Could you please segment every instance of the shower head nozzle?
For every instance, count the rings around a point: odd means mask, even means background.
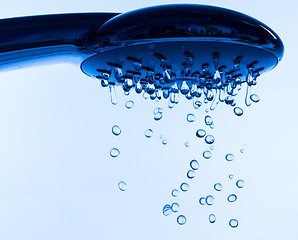
[[[257,76],[274,68],[282,58],[284,49],[283,43],[276,33],[263,23],[244,14],[223,8],[193,4],[175,4],[150,7],[121,14],[113,13],[83,14],[68,14],[22,18],[18,20],[0,20],[0,27],[7,26],[7,22],[12,26],[21,26],[24,30],[24,25],[28,25],[27,31],[19,31],[13,27],[9,36],[0,39],[0,66],[21,61],[25,62],[37,57],[42,58],[57,55],[79,56],[82,62],[81,69],[87,75],[101,80],[102,86],[109,86],[112,91],[115,85],[120,85],[126,93],[135,88],[135,93],[147,92],[152,99],[172,96],[180,93],[190,99],[201,96],[203,92],[208,101],[213,99],[213,92],[222,92],[231,95],[235,94],[235,88],[245,82],[250,86],[255,85]],[[16,38],[16,32],[22,36]]]

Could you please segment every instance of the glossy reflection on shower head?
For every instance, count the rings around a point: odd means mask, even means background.
[[[14,58],[18,58],[18,53],[22,58],[18,61],[24,61],[34,58],[34,50],[40,58],[58,55],[80,56],[84,60],[81,64],[82,71],[89,76],[100,80],[103,87],[109,86],[113,103],[116,104],[115,93],[115,86],[119,84],[127,94],[133,90],[138,94],[145,92],[153,99],[170,98],[171,103],[177,103],[179,94],[185,95],[187,99],[199,98],[202,94],[208,102],[216,98],[220,101],[225,101],[227,97],[236,95],[242,83],[246,83],[248,93],[251,86],[257,84],[256,80],[259,75],[274,68],[282,58],[284,49],[282,41],[274,31],[264,24],[257,20],[241,13],[222,8],[192,4],[177,4],[151,7],[120,14],[112,13],[102,14],[84,15],[85,21],[79,21],[80,14],[74,15],[58,15],[66,20],[71,17],[81,24],[77,29],[69,22],[61,27],[52,27],[53,36],[49,44],[46,38],[38,47],[35,39],[29,43],[25,51],[17,48],[9,52],[8,56],[0,52],[0,64],[15,62]],[[60,37],[65,31],[68,37]]]

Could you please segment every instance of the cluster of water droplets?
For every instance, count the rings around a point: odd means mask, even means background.
[[[152,61],[149,65],[133,57],[127,57],[127,61],[122,65],[110,62],[102,69],[97,69],[97,78],[99,79],[102,87],[108,87],[109,89],[112,104],[117,104],[115,85],[118,85],[122,87],[125,95],[129,95],[133,88],[137,94],[143,93],[143,98],[159,101],[163,98],[169,101],[168,105],[170,109],[177,104],[181,95],[187,99],[193,101],[193,105],[195,109],[199,108],[204,104],[210,104],[210,110],[214,110],[219,103],[224,103],[229,106],[232,106],[234,113],[238,116],[244,115],[241,107],[237,106],[235,97],[237,96],[243,86],[246,85],[245,101],[246,106],[250,106],[252,102],[256,103],[260,101],[258,95],[251,93],[251,88],[257,84],[257,80],[264,68],[258,66],[258,60],[248,65],[242,63],[243,57],[238,55],[230,65],[220,65],[220,55],[216,51],[211,57],[212,61],[209,63],[205,63],[200,66],[196,64],[196,60],[192,53],[185,51],[184,54],[185,58],[182,62],[180,68],[174,69],[170,66],[166,56],[159,53],[154,53]],[[129,110],[133,105],[133,101],[127,101],[126,106]],[[156,114],[157,118],[161,119],[160,114]]]

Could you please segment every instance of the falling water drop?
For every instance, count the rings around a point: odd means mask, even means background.
[[[109,87],[111,102],[114,106],[115,105],[117,104],[117,100],[116,95],[115,85],[109,85]]]
[[[207,126],[212,124],[213,122],[213,120],[211,116],[207,115],[206,117],[205,115],[205,123]]]
[[[243,110],[239,107],[235,107],[234,109],[234,113],[238,116],[242,116],[243,114]]]
[[[110,156],[114,158],[118,156],[120,153],[120,151],[116,148],[112,148],[110,151]]]
[[[206,198],[205,197],[201,197],[198,201],[200,205],[206,205]]]
[[[189,170],[187,173],[187,177],[190,179],[193,179],[195,176],[195,172],[193,170]]]
[[[147,138],[151,138],[153,134],[153,130],[152,129],[148,129],[145,131],[145,135]]]
[[[185,147],[189,147],[190,143],[189,145],[189,142],[185,142]]]
[[[244,153],[244,149],[242,149],[241,148],[240,153]]]
[[[114,125],[112,128],[112,132],[115,136],[119,136],[121,134],[121,130],[119,126],[118,125]]]
[[[198,164],[197,159],[196,161],[195,159],[190,162],[190,167],[194,170],[198,170],[199,166],[199,162]]]
[[[234,155],[230,153],[226,155],[225,158],[227,161],[233,161],[234,159]]]
[[[199,138],[203,138],[206,134],[206,131],[203,129],[198,129],[196,132],[196,136]]]
[[[187,115],[187,121],[190,122],[194,122],[195,121],[195,117],[193,113],[192,115],[191,113]]]
[[[170,205],[168,204],[166,204],[163,208],[162,212],[164,216],[167,216],[171,214],[172,213],[172,209]]]
[[[216,183],[215,185],[214,183],[214,189],[217,191],[222,191],[223,188],[221,184],[220,183]]]
[[[230,179],[233,179],[234,177],[233,173],[232,175],[231,173],[229,176]]]
[[[173,203],[171,206],[171,208],[174,213],[178,212],[180,207],[178,203]]]
[[[186,222],[186,217],[183,215],[179,215],[177,218],[177,223],[180,225],[184,225]]]
[[[235,202],[237,200],[237,196],[234,194],[232,194],[228,196],[227,199],[229,202]]]
[[[165,139],[163,139],[162,142],[163,145],[166,145],[167,144],[167,140]]]
[[[210,206],[214,204],[215,200],[213,196],[212,195],[208,195],[206,198],[206,204]]]
[[[200,106],[201,108],[202,102],[194,99],[193,102],[193,107],[196,109],[198,109]]]
[[[239,224],[237,220],[236,219],[231,219],[229,222],[229,224],[232,228],[236,228],[238,225]]]
[[[180,189],[184,192],[188,191],[189,187],[190,186],[186,183],[182,183],[180,186]]]
[[[131,100],[130,100],[126,102],[125,105],[127,109],[131,109],[134,105],[134,102]]]
[[[156,112],[158,113],[154,114],[154,120],[159,121],[162,117],[163,116],[161,112]]]
[[[236,183],[236,186],[239,188],[243,188],[245,184],[246,183],[242,180],[238,180]]]
[[[214,214],[210,214],[209,217],[209,222],[213,224],[213,222],[214,224],[216,220],[216,216]]]
[[[205,142],[208,144],[213,144],[215,140],[214,136],[212,135],[207,135],[205,138]]]
[[[253,102],[258,103],[260,100],[259,96],[256,94],[252,94],[250,97],[250,98]]]
[[[212,153],[208,150],[207,150],[203,152],[203,157],[206,159],[210,159],[212,157]]]
[[[251,92],[251,85],[247,85],[246,94],[245,99],[245,103],[247,107],[248,105],[248,108],[251,104],[251,98],[250,100]]]
[[[177,189],[173,189],[171,193],[173,197],[177,197],[179,193],[179,190]]]
[[[126,191],[127,187],[126,183],[124,181],[120,181],[118,184],[118,186],[119,190],[124,191]]]

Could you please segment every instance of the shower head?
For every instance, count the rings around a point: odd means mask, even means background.
[[[79,61],[82,71],[89,76],[100,80],[103,87],[109,86],[112,94],[112,102],[116,103],[113,92],[115,85],[120,85],[127,94],[132,88],[137,93],[145,92],[149,94],[151,99],[170,98],[174,104],[177,100],[175,96],[180,93],[188,99],[199,97],[203,94],[210,102],[218,91],[220,101],[224,101],[226,94],[234,96],[237,87],[246,82],[249,87],[256,84],[256,78],[261,74],[274,68],[282,58],[284,49],[283,43],[276,33],[264,24],[257,20],[244,14],[223,8],[193,4],[177,4],[151,7],[120,14],[114,13],[80,14],[71,14],[53,15],[0,20],[1,28],[11,33],[0,39],[0,67],[10,65],[17,66],[21,63],[31,62],[35,59],[49,59],[56,56]]]

